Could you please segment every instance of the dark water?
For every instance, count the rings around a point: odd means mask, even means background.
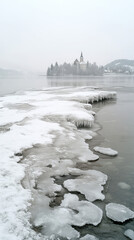
[[[99,161],[93,163],[92,168],[103,172],[108,175],[108,181],[104,191],[106,197],[103,203],[97,203],[103,209],[107,203],[111,202],[123,204],[128,207],[134,211],[134,110],[133,112],[134,104],[134,89],[133,85],[129,86],[129,81],[127,86],[122,86],[116,89],[118,96],[117,101],[103,102],[93,105],[93,109],[97,112],[96,118],[96,122],[100,129],[97,136],[92,140],[88,143],[92,150],[94,146],[98,145],[104,147],[110,147],[118,151],[118,156],[113,158],[114,157],[107,157],[101,154]],[[98,228],[89,228],[89,231],[96,235],[101,239],[112,239],[119,240],[117,239],[125,240],[126,238],[123,233],[129,228],[134,230],[134,221],[128,221],[122,224],[115,224],[104,216],[102,223],[100,224]],[[120,182],[127,183],[130,187],[130,189],[123,189],[117,184]],[[115,86],[110,87],[115,89]]]
[[[0,78],[0,95],[12,93],[18,91],[37,89],[41,89],[45,87],[75,86],[73,87],[82,86],[96,86],[106,90],[113,90],[117,92],[117,100],[115,101],[101,102],[93,105],[93,109],[97,112],[95,123],[99,128],[98,135],[92,140],[88,142],[91,149],[95,146],[98,145],[105,147],[110,147],[118,151],[119,155],[113,159],[100,154],[100,159],[92,164],[92,168],[99,170],[108,175],[109,179],[104,191],[106,198],[103,202],[96,202],[97,205],[104,209],[106,203],[113,202],[123,204],[131,208],[134,212],[134,109],[134,76],[120,75],[108,75],[103,77],[77,78],[50,78],[48,79],[44,76],[25,76],[10,78]],[[106,239],[122,240],[127,238],[122,234],[126,229],[130,228],[134,230],[134,221],[129,221],[123,224],[115,224],[104,216],[104,219],[98,227],[86,226],[81,229],[81,233],[84,235],[86,233],[93,234],[100,238],[101,240]],[[130,187],[130,189],[123,189],[117,184],[120,182],[126,182]]]

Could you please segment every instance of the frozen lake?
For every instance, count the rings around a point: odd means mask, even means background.
[[[94,153],[100,156],[98,161],[91,162],[93,164],[78,163],[78,165],[81,170],[89,170],[91,169],[96,170],[108,175],[108,180],[104,188],[105,201],[96,200],[95,202],[97,206],[103,210],[106,204],[110,202],[119,203],[128,207],[134,211],[134,188],[133,184],[134,180],[134,146],[134,115],[133,111],[134,101],[134,76],[122,75],[108,75],[103,77],[77,78],[62,78],[58,79],[52,78],[47,79],[45,76],[36,76],[32,75],[18,78],[6,78],[4,79],[0,78],[0,95],[3,96],[17,91],[21,92],[27,90],[39,90],[44,88],[59,87],[66,87],[72,89],[72,87],[87,87],[94,86],[102,90],[117,91],[117,99],[99,102],[93,104],[93,108],[92,110],[96,112],[95,123],[91,130],[92,130],[98,134],[91,140],[86,140],[91,150],[96,146],[109,147],[118,151],[118,156],[114,157],[109,157],[100,153]],[[121,239],[125,240],[124,231],[130,228],[133,230],[134,221],[130,220],[125,223],[121,224],[114,223],[104,215],[104,217],[101,223],[96,227],[90,225],[86,225],[81,227],[77,226],[74,228],[83,236],[86,234],[91,234],[102,240],[104,239],[115,240]],[[33,155],[40,155],[41,159],[43,149],[36,147],[32,151],[26,150],[23,154],[23,163],[26,163],[27,159],[31,159]],[[68,178],[66,175],[61,178],[55,178],[58,186],[63,184],[63,180],[67,183]],[[39,189],[43,188],[42,185],[45,180],[45,176],[38,181]],[[23,104],[19,107],[31,110],[31,106]],[[60,194],[56,201],[52,206],[58,205],[58,202],[62,200]],[[59,145],[54,147],[58,148],[62,142],[58,135]],[[84,201],[83,195],[79,193],[79,198]],[[27,178],[23,184],[27,187]],[[56,152],[51,152],[51,159],[55,153]],[[31,210],[34,219],[35,211]],[[29,96],[35,99],[31,92]],[[56,124],[57,131],[61,131],[60,130]],[[13,106],[8,107],[13,111]],[[66,126],[66,132],[70,126]],[[53,163],[49,162],[49,167]],[[47,153],[45,154],[46,158],[48,158]],[[57,96],[60,92],[56,92]],[[62,205],[66,205],[64,201]],[[36,231],[40,231],[40,229],[36,229]],[[48,184],[52,184],[50,181]],[[41,207],[39,211],[42,211]]]

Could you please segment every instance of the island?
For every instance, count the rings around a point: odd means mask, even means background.
[[[102,76],[104,72],[104,70],[103,66],[99,66],[95,63],[92,64],[88,62],[90,61],[85,62],[84,59],[82,52],[81,51],[80,60],[76,59],[73,63],[73,64],[68,63],[64,62],[66,63],[59,65],[56,61],[55,65],[51,64],[51,65],[47,70],[47,76],[69,76],[67,75],[74,76],[87,76],[91,75],[98,76]]]

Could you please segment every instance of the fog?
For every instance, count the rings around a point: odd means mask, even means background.
[[[85,60],[92,62],[96,61],[99,64],[105,64],[113,60],[120,58],[124,58],[133,59],[134,45],[134,13],[133,15],[134,4],[134,0],[53,0],[0,0],[0,67],[30,71],[40,71],[44,72],[50,64],[58,61],[58,63],[68,62],[72,62],[77,58],[79,58],[81,50],[83,52]]]

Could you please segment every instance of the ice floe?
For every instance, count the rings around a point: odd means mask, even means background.
[[[81,176],[74,178],[76,179],[69,179],[65,181],[64,182],[64,187],[68,189],[68,191],[75,191],[80,192],[80,193],[85,195],[85,197],[87,200],[92,202],[98,199],[100,200],[104,200],[105,197],[103,193],[102,195],[103,187],[104,183],[105,184],[107,180],[107,176],[104,174],[98,171],[92,170],[83,171],[75,169],[72,169],[71,173],[80,175]]]
[[[74,225],[81,226],[85,225],[86,224],[92,224],[96,226],[97,225],[101,222],[102,216],[103,215],[102,210],[92,203],[87,201],[79,201],[78,196],[73,194],[68,193],[70,194],[64,194],[64,199],[61,204],[61,206],[75,210],[79,211],[77,212],[79,213],[75,215],[75,218]]]
[[[115,156],[119,153],[118,152],[110,148],[99,147],[97,146],[93,148],[95,149],[94,150],[97,152],[107,155],[111,156]]]
[[[92,235],[88,234],[86,235],[85,236],[80,238],[80,240],[99,240],[99,239]]]
[[[38,211],[33,218],[33,223],[36,228],[41,227],[43,231],[40,231],[50,237],[53,235],[56,237],[62,237],[68,239],[78,239],[80,235],[78,231],[77,231],[71,226],[82,226],[86,224],[92,224],[96,226],[97,225],[101,222],[102,216],[102,210],[93,204],[87,201],[79,201],[78,197],[76,195],[72,194],[65,194],[64,199],[59,207],[51,208],[48,206],[48,202],[46,198],[46,205],[44,201],[43,200],[43,205],[40,202],[40,209],[42,205],[42,211],[38,209],[36,209],[36,204],[34,207],[33,211]]]
[[[108,217],[114,221],[121,222],[123,222],[130,219],[134,218],[134,212],[130,210],[130,209],[123,205],[115,203],[110,203],[106,205],[106,213],[107,217]]]
[[[129,229],[125,231],[124,234],[125,236],[132,240],[134,240],[134,231],[130,229]]]

